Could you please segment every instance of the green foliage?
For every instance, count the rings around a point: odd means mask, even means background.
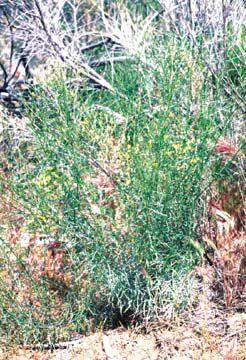
[[[225,77],[230,84],[231,90],[235,91],[237,96],[241,97],[243,99],[245,98],[246,78],[246,67],[245,52],[246,28],[242,28],[240,35],[236,37],[232,33],[231,38],[230,45],[227,50],[227,58],[228,56],[226,67],[227,76]]]
[[[225,132],[231,117],[231,107],[225,103],[221,91],[223,80],[220,75],[214,80],[204,66],[202,53],[188,43],[173,36],[154,40],[148,54],[148,63],[138,61],[116,64],[113,72],[108,72],[108,79],[117,91],[110,93],[106,91],[86,91],[67,84],[63,74],[43,88],[33,91],[33,103],[28,114],[32,136],[29,158],[19,150],[18,158],[8,178],[8,191],[11,195],[11,218],[21,216],[16,244],[10,244],[6,227],[2,233],[0,297],[2,335],[6,340],[19,343],[66,339],[77,332],[86,332],[103,325],[113,326],[125,319],[147,322],[175,316],[192,302],[196,293],[196,280],[192,271],[203,250],[194,244],[199,238],[199,222],[206,206],[207,192],[213,181],[213,152],[218,140]],[[28,246],[23,245],[23,233],[28,240]],[[217,83],[211,92],[212,80]]]

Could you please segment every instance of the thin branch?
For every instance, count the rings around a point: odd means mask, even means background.
[[[39,3],[38,0],[34,0],[34,2],[36,6],[40,17],[40,21],[42,25],[44,32],[45,32],[50,43],[54,49],[55,51],[63,62],[65,62],[65,58],[64,57],[60,52],[60,46],[55,42],[53,40],[50,33],[49,32],[44,19],[44,16]]]
[[[3,90],[5,90],[8,84],[7,79],[8,77],[7,72],[3,64],[0,62],[0,68],[2,69],[4,77],[3,84],[1,88],[0,87],[0,91]]]
[[[14,36],[13,27],[9,19],[9,17],[6,11],[4,10],[3,9],[3,13],[7,21],[9,30],[10,32],[10,48],[9,65],[9,70],[11,74],[12,69],[12,65],[14,50]]]
[[[224,57],[226,53],[226,32],[227,18],[226,9],[225,0],[222,0],[222,9],[223,25],[223,36],[224,52]]]
[[[81,53],[86,52],[84,51],[92,50],[103,45],[109,44],[108,43],[112,40],[108,38],[103,40],[102,40],[96,43],[90,44],[82,48],[81,47],[81,51],[80,49]]]
[[[13,73],[10,77],[7,82],[8,85],[15,76],[22,61],[22,59],[20,58],[17,63],[16,67]]]
[[[87,154],[88,157],[92,165],[99,169],[112,181],[114,185],[119,186],[119,185],[118,181],[114,179],[110,173],[90,154]]]

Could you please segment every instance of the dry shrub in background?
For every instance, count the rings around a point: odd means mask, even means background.
[[[219,1],[178,0],[158,1],[136,1],[136,5],[128,1],[80,0],[36,0],[26,1],[0,0],[0,28],[1,32],[0,45],[3,49],[0,59],[0,71],[3,82],[0,91],[10,91],[13,86],[16,75],[20,70],[20,65],[24,66],[27,77],[30,77],[30,63],[34,67],[38,64],[50,61],[56,65],[58,60],[65,68],[76,72],[76,79],[83,83],[82,77],[88,78],[101,87],[113,90],[112,86],[94,67],[125,60],[124,55],[145,58],[144,53],[149,44],[150,35],[157,29],[166,32],[174,31],[180,36],[187,35],[192,43],[197,43],[202,36],[205,40],[204,45],[207,49],[208,62],[212,60],[215,67],[223,61],[221,54],[225,50],[227,37],[226,32],[228,26],[232,26],[235,32],[241,31],[246,15],[244,2],[240,0],[231,1],[227,0]],[[224,50],[219,44],[222,38],[224,45]],[[142,7],[142,13],[135,11]],[[97,53],[95,57],[94,49]]]

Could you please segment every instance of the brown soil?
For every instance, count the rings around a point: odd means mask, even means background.
[[[209,303],[203,302],[203,308],[202,306],[182,324],[171,324],[160,325],[146,334],[140,332],[135,329],[132,330],[121,328],[105,332],[96,333],[89,336],[81,337],[73,342],[60,344],[61,348],[53,351],[49,350],[42,351],[38,350],[21,349],[10,352],[7,354],[2,352],[0,360],[22,360],[26,359],[31,360],[159,360],[163,359],[182,360],[246,360],[246,313],[229,311],[221,311],[215,306],[211,307]]]

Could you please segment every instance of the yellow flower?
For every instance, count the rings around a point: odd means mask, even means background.
[[[131,180],[132,179],[128,178],[125,184],[126,187],[130,185],[131,184]]]
[[[177,166],[177,170],[181,170],[185,169],[186,165],[186,164],[183,163],[183,164]]]
[[[164,155],[167,156],[171,156],[172,154],[173,153],[169,150],[165,151],[164,150]]]
[[[192,148],[190,141],[189,144],[188,142],[185,148],[185,149],[187,152],[191,150]]]
[[[53,171],[54,169],[54,168],[50,166],[46,168],[46,171]]]
[[[54,181],[53,184],[54,188],[55,187],[61,188],[61,185],[58,181]]]
[[[45,216],[41,215],[38,215],[39,220],[44,221],[42,222],[46,221],[46,220]]]
[[[134,152],[139,152],[139,144],[136,145],[134,150],[136,151]]]
[[[173,147],[177,153],[182,147],[181,144],[173,144]]]
[[[196,157],[192,159],[191,159],[190,163],[192,164],[196,164],[200,161],[200,157]]]
[[[171,112],[169,112],[168,117],[170,118],[174,118],[176,116]]]
[[[47,175],[44,179],[47,185],[48,184],[51,182],[51,176]]]
[[[127,162],[130,158],[130,157],[129,153],[125,153],[125,158]]]

